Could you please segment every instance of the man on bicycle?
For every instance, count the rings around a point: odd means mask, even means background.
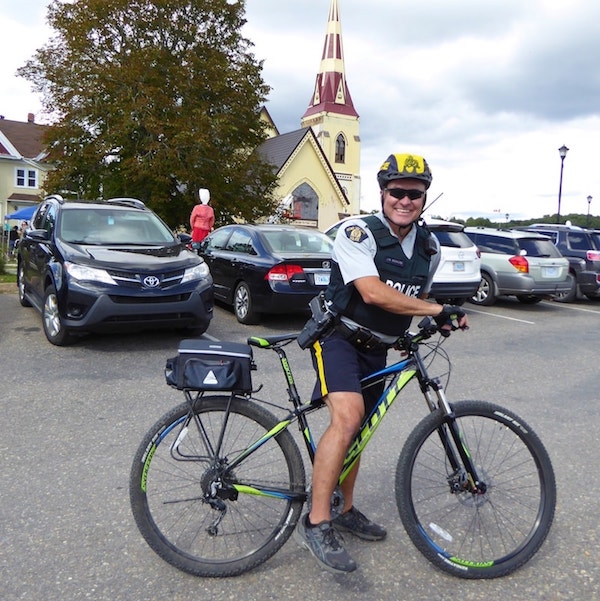
[[[378,171],[382,210],[375,215],[348,219],[339,229],[333,248],[331,278],[325,297],[339,317],[336,327],[312,345],[311,352],[317,376],[313,399],[324,398],[330,413],[330,422],[317,447],[313,469],[311,510],[300,520],[294,535],[298,543],[307,548],[324,568],[337,572],[350,572],[356,569],[356,564],[344,547],[336,531],[348,532],[364,540],[376,541],[385,539],[386,530],[370,520],[353,505],[353,493],[359,466],[357,462],[341,486],[344,502],[341,514],[332,520],[331,499],[337,484],[347,450],[366,412],[370,411],[383,389],[371,390],[362,397],[360,378],[385,367],[388,348],[409,328],[412,316],[433,316],[441,326],[456,318],[460,328],[467,328],[467,318],[460,308],[425,301],[439,260],[439,243],[419,221],[433,177],[427,163],[422,156],[396,153],[389,156]]]

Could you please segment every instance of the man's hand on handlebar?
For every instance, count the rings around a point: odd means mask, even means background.
[[[464,330],[468,329],[468,320],[465,312],[460,306],[446,305],[443,305],[439,314],[434,316],[433,317],[438,326],[438,330],[442,336],[448,337],[451,331],[458,329]]]

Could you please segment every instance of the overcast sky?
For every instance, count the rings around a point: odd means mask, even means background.
[[[587,196],[592,196],[591,214],[600,215],[600,2],[596,0],[432,0],[417,2],[395,0],[339,0],[347,81],[361,124],[362,154],[362,209],[370,210],[379,206],[376,171],[390,152],[413,152],[425,155],[434,174],[429,201],[442,194],[430,212],[445,217],[485,216],[498,221],[557,213],[561,159],[557,149],[564,144],[570,149],[564,163],[561,214],[588,212]],[[297,129],[310,99],[320,62],[331,0],[247,0],[246,36],[254,42],[255,57],[264,61],[264,79],[272,88],[267,106],[281,133]],[[43,123],[39,99],[14,72],[50,37],[45,22],[47,0],[0,1],[0,80],[1,84],[0,113],[8,119],[25,121],[30,111]]]

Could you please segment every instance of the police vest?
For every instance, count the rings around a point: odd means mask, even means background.
[[[377,247],[374,261],[379,274],[380,280],[408,296],[419,297],[428,279],[431,256],[429,241],[430,233],[424,228],[417,226],[417,236],[412,258],[408,259],[402,249],[399,239],[392,235],[387,226],[374,214],[363,218],[374,235]],[[333,301],[333,309],[340,314],[348,317],[366,328],[394,336],[399,336],[409,328],[412,316],[395,314],[365,303],[353,284],[344,284],[339,265],[332,260],[330,284],[326,292],[326,299]]]

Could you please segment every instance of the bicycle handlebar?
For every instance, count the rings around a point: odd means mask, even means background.
[[[438,325],[433,317],[426,315],[418,324],[419,331],[415,333],[408,331],[398,339],[394,347],[400,350],[408,351],[416,349],[420,343],[430,338],[437,333],[444,337],[450,336],[451,332],[460,329],[468,329],[468,326],[463,328],[454,323],[446,324],[442,326]]]
[[[467,328],[460,328],[456,323],[449,323],[439,326],[433,317],[425,316],[418,324],[419,331],[415,333],[408,331],[400,337],[392,346],[397,349],[406,351],[415,350],[420,343],[430,338],[438,333],[444,337],[450,336],[451,332],[460,329],[469,329]],[[247,338],[247,344],[260,348],[268,348],[275,349],[286,345],[296,339],[298,332],[285,333],[287,334],[264,336],[251,336]]]

